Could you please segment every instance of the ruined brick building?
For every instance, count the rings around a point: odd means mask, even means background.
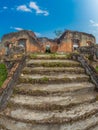
[[[70,31],[68,30],[67,32],[66,30],[58,40],[58,45],[59,43],[58,48],[58,52],[71,52],[75,50],[77,48],[83,46],[91,46],[95,44],[96,43],[96,39],[95,38],[92,34],[88,34],[83,32],[74,31]]]
[[[3,36],[1,41],[3,53],[4,53],[4,48],[10,49],[13,46],[19,46],[23,47],[26,53],[35,52],[40,52],[45,53],[48,47],[48,50],[50,50],[50,52],[72,52],[77,48],[83,46],[91,46],[95,44],[96,42],[96,41],[95,37],[91,34],[83,33],[84,32],[72,31],[68,30],[63,33],[58,39],[54,40],[46,38],[37,38],[35,34],[31,31],[23,30],[18,32],[7,34]],[[6,49],[5,50],[6,52]]]

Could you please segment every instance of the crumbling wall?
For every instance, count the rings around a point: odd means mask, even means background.
[[[27,53],[30,52],[40,52],[40,46],[38,41],[37,38],[34,33],[30,31],[24,31],[26,30],[14,33],[11,33],[3,36],[2,39],[2,44],[4,44],[5,45],[8,41],[11,47],[10,48],[10,49],[14,47],[12,46],[17,46],[18,45],[20,40],[22,41],[23,40],[27,41],[23,44],[26,44],[24,46],[25,48],[24,49]]]
[[[96,41],[95,37],[91,34],[83,33],[84,32],[70,31],[65,31],[62,35],[58,40],[59,41],[57,41],[59,45],[58,48],[58,52],[73,52],[74,50],[74,46],[77,45],[77,47],[86,46],[91,46],[95,44],[96,42]]]

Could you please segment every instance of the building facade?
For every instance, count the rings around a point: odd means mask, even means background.
[[[74,31],[70,31],[68,30],[63,33],[58,39],[54,40],[46,38],[37,38],[35,34],[31,31],[22,30],[24,31],[20,31],[18,32],[12,33],[5,35],[2,37],[2,41],[1,42],[2,46],[4,46],[2,50],[3,50],[3,54],[4,52],[4,48],[6,48],[5,51],[8,50],[9,50],[14,47],[14,48],[18,46],[19,47],[24,48],[25,53],[36,53],[34,52],[40,53],[38,52],[44,53],[48,51],[53,53],[54,52],[61,52],[65,53],[68,52],[72,52],[78,48],[78,47],[85,46],[91,46],[95,44],[96,42],[96,41],[95,37],[91,34],[84,33],[82,32]]]
[[[72,52],[79,47],[86,46],[91,46],[95,44],[96,43],[96,39],[95,38],[92,34],[88,34],[83,32],[74,31],[70,31],[68,30],[67,32],[66,30],[58,40],[58,52]]]

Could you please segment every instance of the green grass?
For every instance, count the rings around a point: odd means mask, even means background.
[[[7,77],[7,70],[5,64],[1,63],[0,66],[0,88],[6,79]]]
[[[98,72],[98,66],[96,66],[95,70]]]
[[[31,60],[32,58],[35,59],[37,58],[37,54],[35,52],[34,54],[30,54],[29,58],[30,56]]]
[[[31,59],[37,59],[38,58],[39,60],[39,55],[46,55],[46,58],[49,59],[58,59],[59,57],[60,54],[62,56],[63,54],[63,59],[65,55],[65,58],[71,59],[71,54],[66,54],[52,53],[43,53],[45,54],[41,53],[32,53],[27,56]],[[44,58],[43,57],[43,59],[44,59]]]

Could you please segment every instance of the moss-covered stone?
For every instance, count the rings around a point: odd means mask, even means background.
[[[21,78],[19,79],[19,83],[30,83],[32,84],[41,83],[47,84],[50,83],[48,84],[55,83],[53,84],[58,83],[65,83],[78,82],[82,82],[89,81],[89,77],[82,77],[72,78],[72,79],[67,77],[61,78],[52,78],[44,77],[42,78],[37,78],[39,79],[35,78],[37,79],[27,78]]]
[[[31,63],[26,65],[29,67],[41,67],[39,66],[46,67],[79,67],[80,66],[81,68],[81,64],[80,63],[72,62],[41,62],[39,63]]]

